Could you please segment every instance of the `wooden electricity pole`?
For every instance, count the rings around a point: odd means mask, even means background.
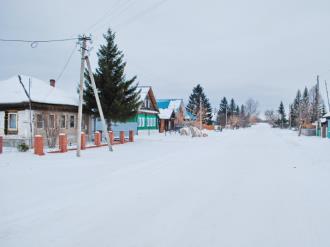
[[[76,152],[77,157],[80,157],[81,153],[81,140],[82,120],[82,111],[83,105],[82,107],[83,101],[83,81],[84,77],[85,61],[86,45],[87,40],[90,40],[90,38],[84,35],[80,37],[79,36],[79,41],[82,42],[81,51],[81,61],[80,74],[79,93],[79,104],[78,109],[77,138],[77,154]]]
[[[77,140],[77,157],[80,157],[81,153],[81,141],[82,119],[83,97],[83,84],[84,76],[85,62],[86,60],[87,67],[92,84],[92,86],[98,109],[102,123],[104,135],[105,135],[109,149],[109,151],[113,151],[108,133],[107,132],[107,128],[106,124],[98,93],[94,78],[91,67],[89,58],[86,54],[87,41],[91,41],[91,38],[84,35],[79,38],[79,39],[82,43],[81,52],[81,64],[80,73],[79,96],[78,117]]]
[[[327,96],[328,107],[328,111],[330,111],[330,103],[328,89],[327,85],[327,81],[325,79],[325,85]]]
[[[199,110],[200,120],[200,130],[202,130],[202,119],[203,115],[202,108],[202,97],[200,97],[200,108],[199,106],[200,110],[199,108],[200,112]]]
[[[32,120],[32,108],[31,91],[31,80],[29,77],[29,91],[27,91],[23,83],[20,75],[18,75],[18,78],[20,83],[23,88],[24,91],[26,95],[29,100],[29,116],[30,132],[30,141],[29,139],[30,148],[32,147],[33,143],[33,139]]]
[[[92,86],[93,90],[97,105],[100,116],[102,122],[103,130],[109,149],[109,151],[113,151],[110,140],[109,135],[107,132],[107,128],[103,112],[99,98],[98,92],[96,86],[90,63],[89,58],[90,57],[86,56],[86,60],[87,68],[89,72],[90,80],[91,78]]]

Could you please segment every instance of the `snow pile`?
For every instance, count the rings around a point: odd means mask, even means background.
[[[209,135],[204,131],[206,130],[201,130],[196,127],[192,126],[190,127],[185,127],[180,129],[179,131],[180,135],[186,136],[199,137],[206,137]]]

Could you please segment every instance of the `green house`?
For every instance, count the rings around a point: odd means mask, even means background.
[[[137,124],[137,132],[138,134],[142,134],[146,133],[149,134],[152,132],[158,132],[158,127],[159,123],[158,118],[159,111],[158,109],[156,100],[151,86],[141,86],[138,88],[140,91],[140,98],[143,102],[139,109],[138,114],[129,121]]]

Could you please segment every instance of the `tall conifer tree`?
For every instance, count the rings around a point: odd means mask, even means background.
[[[197,116],[199,114],[200,110],[200,101],[202,104],[202,109],[203,115],[202,120],[203,118],[203,123],[211,124],[212,122],[212,109],[208,99],[205,94],[204,91],[203,87],[199,84],[197,86],[193,88],[193,91],[189,98],[189,102],[187,106],[187,110]]]
[[[101,46],[97,54],[98,58],[98,66],[94,75],[96,85],[99,92],[99,96],[106,121],[110,127],[111,122],[124,122],[136,115],[140,104],[139,92],[137,89],[136,76],[126,80],[125,69],[126,64],[123,60],[124,56],[115,43],[115,35],[109,28],[107,32],[104,36],[106,43]],[[84,96],[85,108],[96,116],[100,116],[99,115],[93,91],[90,78],[86,70],[85,75],[85,85]]]

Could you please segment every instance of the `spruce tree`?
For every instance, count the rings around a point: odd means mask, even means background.
[[[126,80],[125,69],[126,64],[123,60],[124,56],[115,43],[115,34],[109,28],[107,32],[104,36],[106,43],[101,46],[97,54],[98,58],[98,66],[95,73],[93,73],[98,91],[101,104],[104,115],[109,127],[111,128],[111,122],[124,122],[136,115],[140,104],[139,92],[137,89],[136,76]],[[92,113],[95,117],[99,115],[95,99],[91,84],[91,80],[86,70],[85,74],[84,105],[85,109]]]
[[[302,101],[301,96],[301,92],[302,91],[298,90],[295,98],[293,104],[292,121],[292,126],[298,127],[299,125],[300,120],[301,116],[301,107]]]
[[[226,98],[227,97],[223,97],[220,103],[217,118],[218,123],[222,126],[225,126],[226,124],[226,115],[229,110],[228,107],[228,102]]]
[[[321,117],[322,117],[327,114],[326,107],[324,103],[322,104],[321,113]]]
[[[284,125],[287,121],[285,111],[283,102],[281,101],[278,111],[280,117],[279,119],[279,123],[281,126],[282,129]]]
[[[246,112],[245,108],[246,108],[244,104],[242,104],[240,110],[240,116],[239,114],[240,119],[240,123],[241,127],[247,127],[248,123],[248,118],[247,120]]]
[[[316,85],[312,88],[310,93],[311,103],[311,121],[314,122],[318,120],[321,116],[322,104],[322,98],[320,94],[319,83],[319,81],[317,81]]]
[[[236,115],[235,114],[236,108],[236,104],[233,98],[232,98],[230,102],[229,109],[230,116]]]
[[[310,123],[310,104],[309,93],[307,87],[305,87],[302,98],[301,107],[301,117],[304,123]]]
[[[210,124],[212,124],[212,109],[208,99],[205,94],[204,91],[203,87],[199,84],[197,86],[193,88],[192,94],[190,95],[189,100],[187,107],[187,110],[193,114],[197,116],[199,116],[198,115],[200,111],[200,101],[202,105],[202,110],[203,114],[202,118],[203,123]]]
[[[236,107],[236,115],[239,116],[240,116],[240,109],[238,105]]]

